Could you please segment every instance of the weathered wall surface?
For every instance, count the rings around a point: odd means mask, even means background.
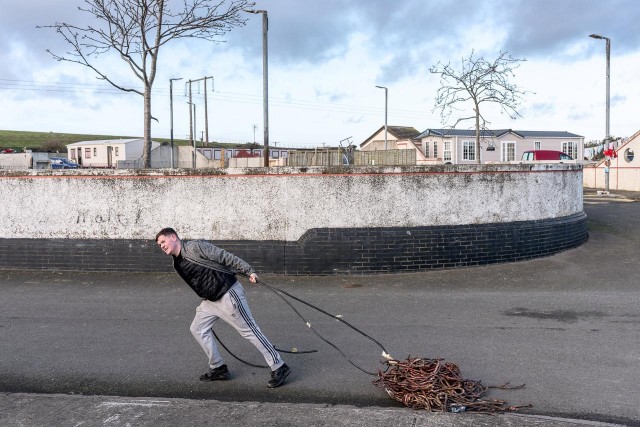
[[[141,252],[155,250],[153,237],[161,227],[172,226],[186,239],[202,238],[212,240],[257,262],[263,270],[296,274],[362,271],[395,271],[399,269],[418,269],[505,261],[543,255],[582,243],[586,237],[586,224],[582,207],[582,171],[579,165],[544,164],[540,165],[499,165],[390,168],[338,168],[218,170],[198,175],[186,175],[170,171],[153,172],[109,171],[87,173],[83,171],[50,171],[18,176],[2,175],[0,219],[6,227],[2,244],[28,254],[30,243],[51,248],[58,239],[76,248],[77,252],[59,247],[50,255],[61,251],[71,257],[84,252],[86,257],[73,263],[78,268],[114,269],[126,264],[126,269],[152,269],[167,262]],[[458,233],[458,242],[491,227],[513,228],[515,224],[539,230],[566,222],[573,236],[559,245],[553,244],[554,236],[537,244],[545,250],[532,248],[519,255],[505,255],[494,261],[489,247],[480,262],[472,254],[479,249],[468,245],[457,249],[458,255],[440,255],[439,261],[420,260],[432,249],[434,235],[446,240],[446,233]],[[398,261],[403,267],[394,266],[394,254],[387,250],[382,258],[370,252],[381,242],[388,248],[391,241],[405,246],[409,241],[415,249],[401,249],[408,258]],[[327,260],[323,252],[339,265],[325,265],[328,271],[320,271]],[[488,233],[491,247],[499,247],[494,234]],[[57,260],[48,267],[63,268],[64,260]],[[48,268],[38,261],[35,268]],[[108,259],[117,252],[118,261]],[[345,248],[336,252],[335,245]]]
[[[624,167],[618,166],[623,163],[617,158],[612,160],[612,165],[609,169],[609,190],[612,191],[620,190],[625,191],[640,191],[640,167]],[[604,190],[606,187],[606,175],[604,165],[588,166],[584,168],[584,187]]]
[[[5,168],[14,169],[18,168],[30,169],[28,168],[39,169],[50,169],[50,157],[48,153],[33,152],[26,152],[24,153],[0,153],[0,169]]]

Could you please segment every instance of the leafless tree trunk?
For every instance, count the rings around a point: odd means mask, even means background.
[[[449,63],[445,64],[440,62],[429,69],[431,73],[441,75],[441,86],[437,92],[434,110],[439,109],[443,123],[447,123],[454,110],[459,111],[458,104],[472,104],[473,114],[468,116],[459,117],[451,127],[455,128],[459,123],[471,119],[475,119],[475,140],[476,162],[481,163],[480,141],[481,131],[486,129],[489,123],[482,114],[480,108],[482,103],[495,103],[500,105],[502,112],[508,114],[513,119],[520,115],[516,110],[522,98],[527,92],[519,90],[517,86],[509,81],[514,77],[514,70],[526,59],[514,59],[505,52],[500,52],[498,58],[490,62],[481,57],[475,59],[473,51],[468,58],[463,58],[460,69],[454,69]]]
[[[62,56],[49,51],[55,60],[77,63],[87,67],[96,73],[99,79],[105,80],[118,89],[143,96],[144,104],[144,148],[143,155],[144,167],[149,168],[151,164],[151,120],[155,119],[152,115],[151,91],[155,80],[160,49],[172,40],[184,38],[191,38],[219,42],[218,37],[224,35],[234,27],[244,25],[246,19],[242,18],[242,10],[253,5],[245,0],[85,0],[79,10],[93,16],[95,24],[82,27],[66,23],[43,26],[38,28],[54,28],[72,48]],[[141,82],[140,87],[128,87],[120,84],[110,77],[109,70],[99,69],[95,62],[96,57],[107,54],[113,54],[118,56]]]

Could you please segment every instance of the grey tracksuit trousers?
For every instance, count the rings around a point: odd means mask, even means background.
[[[261,353],[272,371],[283,365],[281,357],[274,347],[256,324],[250,311],[243,288],[240,282],[236,282],[218,301],[203,300],[196,310],[196,314],[190,328],[191,332],[209,358],[209,366],[213,369],[224,364],[211,329],[218,319],[222,319],[236,329],[242,336],[250,341]]]

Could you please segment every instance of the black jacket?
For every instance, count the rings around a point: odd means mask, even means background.
[[[236,281],[236,272],[242,272],[248,276],[255,272],[249,264],[240,258],[208,242],[200,240],[182,242],[181,252],[178,256],[174,256],[173,265],[175,270],[192,289],[202,298],[214,301],[222,297]]]

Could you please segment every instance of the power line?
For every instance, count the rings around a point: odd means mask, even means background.
[[[131,93],[122,91],[106,83],[50,82],[43,82],[28,80],[0,78],[0,90],[45,93],[67,93],[81,95],[131,95]],[[319,111],[340,114],[371,116],[381,116],[382,108],[370,106],[316,101],[270,96],[270,105],[275,109],[287,109],[311,111]],[[229,92],[217,90],[211,97],[212,102],[234,103],[254,105],[262,105],[262,95],[249,93]],[[414,120],[429,121],[440,123],[440,117],[429,112],[418,109],[399,109],[389,109],[390,114],[394,116],[394,121]],[[547,117],[538,119],[525,118],[529,128],[534,127],[546,128],[553,127],[565,128],[567,122],[563,120],[557,121]],[[153,96],[169,97],[169,90],[157,84],[153,91]],[[499,117],[492,121],[496,127],[514,127],[511,123],[504,123]],[[593,124],[586,120],[578,120],[583,128],[588,129],[594,128]],[[201,102],[205,99],[203,94],[197,94],[193,96],[196,100]],[[623,126],[629,124],[617,122],[617,126]]]
[[[7,79],[0,79],[0,90],[10,90],[88,94],[130,95],[131,93],[122,91],[106,84],[100,85],[86,83],[42,82]],[[362,105],[322,102],[290,98],[271,97],[269,98],[270,106],[300,110],[323,111],[338,113],[373,115],[381,115],[381,108]],[[262,95],[236,92],[229,92],[217,90],[211,97],[213,102],[218,101],[258,105],[262,103]],[[388,109],[392,115],[406,118],[429,119],[435,119],[431,112],[403,109]],[[162,87],[153,88],[152,94],[156,96],[164,96],[169,97],[169,90]],[[194,94],[193,98],[204,101],[204,94]]]

